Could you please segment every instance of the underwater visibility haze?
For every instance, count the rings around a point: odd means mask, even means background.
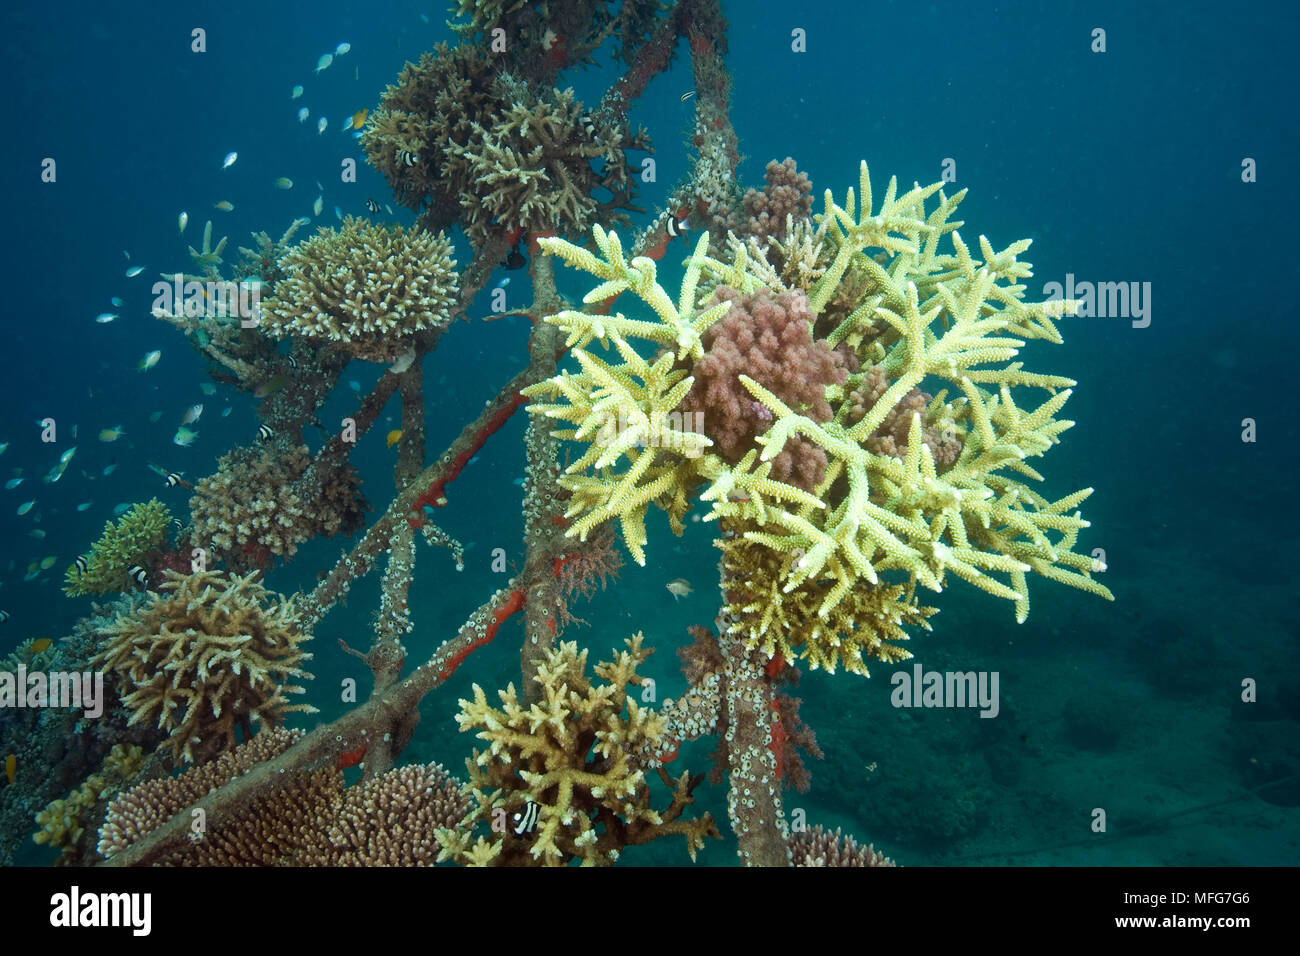
[[[13,130],[5,154],[7,295],[0,400],[0,861],[7,866],[111,865],[1280,866],[1300,861],[1300,622],[1296,617],[1298,428],[1284,386],[1292,378],[1296,122],[1280,104],[1296,86],[1292,7],[1102,3],[882,4],[708,0],[407,0],[381,4],[9,4],[0,15]]]

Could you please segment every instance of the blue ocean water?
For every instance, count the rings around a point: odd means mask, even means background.
[[[733,112],[746,185],[760,184],[765,162],[793,155],[815,185],[841,196],[866,158],[878,191],[892,174],[905,186],[955,171],[966,238],[1033,239],[1030,298],[1050,283],[1137,283],[1146,315],[1065,319],[1065,346],[1031,345],[1025,361],[1079,381],[1065,412],[1075,423],[1043,468],[1057,494],[1091,485],[1083,546],[1104,549],[1114,604],[1044,580],[1031,581],[1032,614],[1019,626],[1006,604],[956,582],[938,597],[934,631],[914,637],[915,663],[872,666],[872,678],[806,672],[797,691],[825,758],[809,761],[812,789],[786,798],[812,822],[844,827],[906,864],[1293,864],[1300,860],[1300,624],[1295,613],[1297,424],[1285,389],[1294,367],[1294,258],[1286,244],[1296,209],[1293,7],[1276,2],[1224,10],[1211,4],[781,4],[727,3]],[[441,4],[211,4],[95,4],[10,4],[0,15],[11,141],[0,160],[7,201],[5,347],[0,357],[0,478],[24,480],[0,495],[0,655],[30,638],[66,635],[91,602],[62,595],[62,570],[95,539],[116,505],[156,495],[181,512],[188,492],[163,488],[148,463],[197,479],[257,430],[252,400],[227,388],[205,397],[205,362],[178,333],[149,316],[151,276],[185,267],[206,221],[235,248],[260,229],[276,236],[322,196],[321,226],[393,198],[342,122],[377,99],[406,61],[450,36]],[[523,414],[495,436],[450,492],[440,523],[468,546],[464,573],[440,552],[422,550],[412,602],[411,658],[422,660],[503,580],[489,568],[494,547],[522,563]],[[718,611],[710,525],[694,524],[677,540],[660,515],[651,522],[649,557],[578,613],[590,623],[567,634],[602,654],[639,629],[658,650],[647,669],[672,696],[684,686],[673,651]],[[425,364],[429,453],[444,447],[527,358],[528,322],[458,323]],[[519,679],[517,621],[423,704],[420,731],[405,757],[460,767],[471,745],[450,719],[473,682],[491,689]],[[687,165],[692,116],[690,66],[680,56],[631,112],[654,136],[660,177],[640,195],[647,223]],[[891,707],[891,671],[924,668],[999,673],[1000,715]],[[316,631],[313,698],[326,720],[343,711],[335,687],[355,670],[336,639],[364,645],[379,590],[372,575]],[[390,497],[393,455],[382,435],[399,425],[395,401],[353,455],[372,505]],[[347,542],[334,538],[309,544],[268,582],[285,593],[310,587]],[[589,101],[615,76],[607,61],[566,78]],[[190,448],[171,442],[185,408],[206,405]],[[356,393],[342,387],[321,412],[325,422],[348,414]],[[639,862],[681,863],[679,844],[643,848]],[[342,377],[368,390],[383,369],[355,363]],[[699,804],[725,820],[725,788],[704,787]],[[702,863],[733,863],[734,841],[708,847]],[[40,480],[71,446],[78,450],[58,483]],[[683,762],[704,769],[711,743],[683,749]],[[317,57],[346,40],[352,49],[316,74]],[[694,593],[677,601],[664,588],[675,577],[693,582]],[[358,182],[339,184],[339,163],[357,158]],[[662,261],[670,289],[687,249]],[[58,442],[41,443],[39,420],[57,421]],[[807,52],[791,52],[791,31],[806,30]],[[206,31],[206,53],[191,52],[193,29]],[[506,290],[512,305],[526,305],[519,279]],[[56,161],[57,182],[41,182],[45,159]],[[1242,702],[1244,680],[1257,682],[1257,702]],[[576,296],[584,285],[562,275],[561,290]],[[146,372],[136,366],[153,349],[162,359]],[[1106,810],[1107,832],[1093,832],[1096,809]],[[119,426],[122,437],[102,443],[99,430]],[[23,580],[48,555],[53,567]],[[469,315],[488,314],[486,293]]]

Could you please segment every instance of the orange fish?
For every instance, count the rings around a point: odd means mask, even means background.
[[[352,129],[357,130],[361,130],[365,124],[368,114],[368,108],[363,108],[352,115]]]
[[[395,444],[401,439],[403,433],[401,429],[396,429],[389,432],[386,437],[387,447],[391,448]]]
[[[49,648],[52,644],[52,640],[48,638],[41,638],[31,643],[30,649],[33,655],[40,654]]]
[[[5,774],[10,785],[14,783],[16,772],[16,755],[10,754],[5,757]]]

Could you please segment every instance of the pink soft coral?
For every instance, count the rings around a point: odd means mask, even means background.
[[[691,371],[696,380],[681,406],[689,412],[703,412],[705,433],[714,441],[714,451],[733,464],[756,445],[755,439],[770,427],[773,415],[742,386],[738,376],[744,373],[772,392],[794,411],[822,423],[832,419],[832,411],[825,397],[825,386],[845,383],[847,373],[843,356],[812,337],[813,316],[803,292],[784,293],[772,298],[766,289],[748,296],[723,286],[715,292],[714,301],[732,300],[731,310],[705,334],[706,353]],[[810,490],[822,479],[827,460],[822,449],[795,436],[773,460],[772,477]]]

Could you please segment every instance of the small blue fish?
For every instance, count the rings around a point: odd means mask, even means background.
[[[114,516],[123,514],[131,509],[132,504],[128,502],[123,502],[114,506],[113,511]]]
[[[114,296],[110,298],[110,303],[116,308],[120,308],[124,305],[124,301],[121,297]]]
[[[84,512],[92,506],[93,502],[91,501],[87,501],[77,505],[75,509],[79,512]]]
[[[136,277],[144,271],[144,267],[140,266],[132,266],[125,270],[125,277],[130,278]]]

